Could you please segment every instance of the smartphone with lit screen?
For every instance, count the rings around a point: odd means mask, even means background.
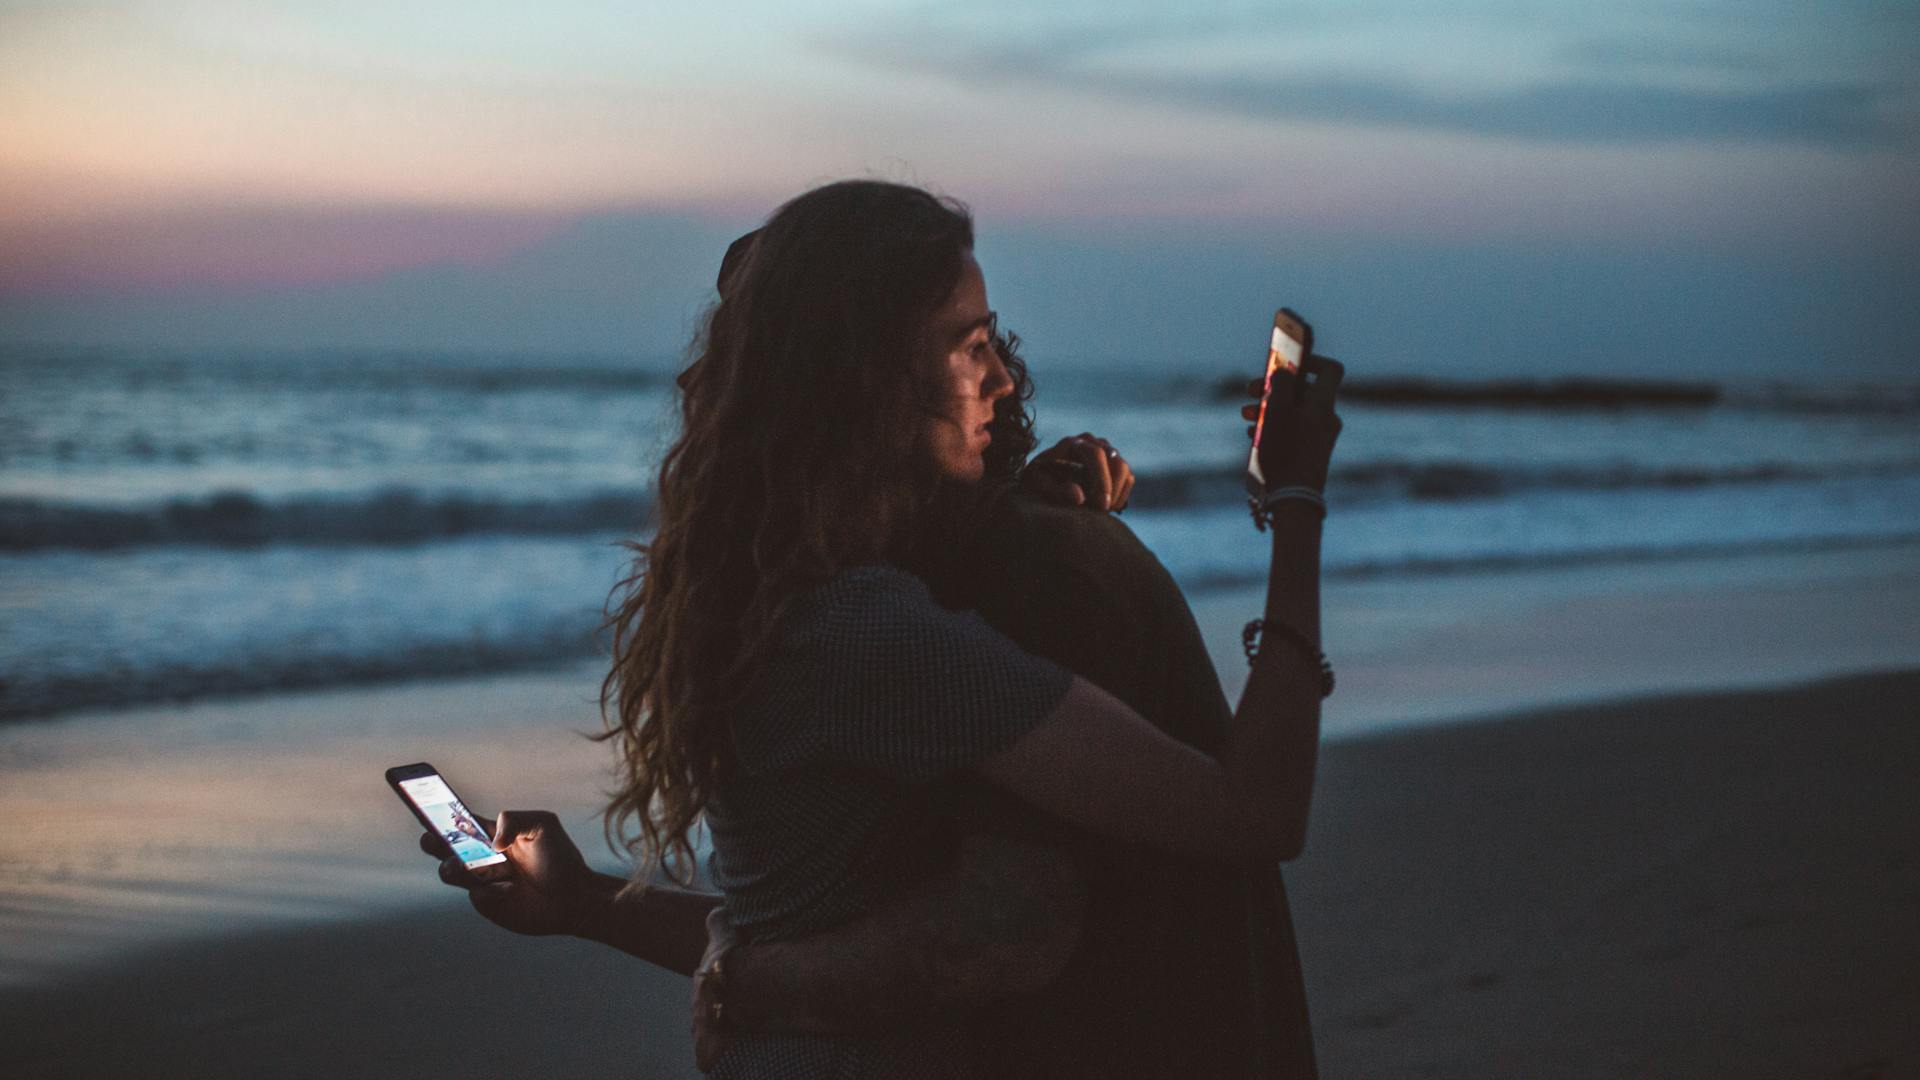
[[[468,869],[477,869],[507,862],[506,857],[493,849],[491,839],[462,801],[433,766],[423,762],[388,769],[385,774],[387,781],[428,830],[441,836]]]
[[[1289,309],[1281,308],[1274,316],[1264,381],[1246,477],[1246,486],[1251,496],[1257,498],[1265,493],[1269,485],[1260,463],[1260,449],[1266,430],[1268,404],[1275,393],[1288,393],[1298,402],[1304,386],[1303,364],[1312,347],[1312,329],[1306,322]]]

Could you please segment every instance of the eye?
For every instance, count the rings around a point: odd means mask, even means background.
[[[975,332],[978,336],[976,340],[968,346],[968,352],[970,356],[978,357],[984,351],[994,347],[998,334],[998,321],[997,312],[990,312],[982,325]]]

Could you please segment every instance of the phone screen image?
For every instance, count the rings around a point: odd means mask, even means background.
[[[1280,391],[1291,393],[1301,370],[1309,330],[1290,312],[1283,309],[1275,315],[1271,336],[1266,373],[1248,466],[1249,488],[1256,497],[1266,488],[1266,480],[1258,458],[1264,434],[1267,405],[1278,384]]]
[[[471,869],[506,862],[505,856],[493,850],[490,839],[474,817],[438,774],[396,780],[400,789],[429,825],[443,837],[456,855]]]

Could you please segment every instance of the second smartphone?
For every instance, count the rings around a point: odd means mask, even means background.
[[[1296,403],[1303,387],[1303,365],[1312,348],[1312,328],[1302,319],[1288,308],[1280,308],[1274,316],[1266,371],[1246,477],[1246,485],[1250,495],[1256,499],[1265,494],[1269,485],[1260,464],[1260,448],[1265,434],[1268,403],[1276,392],[1292,394]]]
[[[506,862],[506,856],[494,850],[491,841],[474,816],[432,765],[422,762],[388,769],[385,774],[387,781],[427,829],[440,835],[468,869],[476,869]]]

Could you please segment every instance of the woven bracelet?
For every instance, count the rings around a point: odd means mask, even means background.
[[[1322,519],[1326,517],[1327,509],[1324,496],[1312,488],[1300,485],[1292,485],[1268,491],[1262,496],[1249,498],[1249,505],[1257,530],[1265,532],[1271,527],[1274,508],[1278,503],[1289,500],[1306,502],[1315,507]]]
[[[1251,667],[1265,641],[1265,634],[1270,631],[1319,664],[1321,697],[1326,698],[1332,694],[1335,683],[1334,672],[1324,652],[1315,646],[1302,634],[1287,624],[1257,618],[1247,623],[1243,629],[1243,647]]]

